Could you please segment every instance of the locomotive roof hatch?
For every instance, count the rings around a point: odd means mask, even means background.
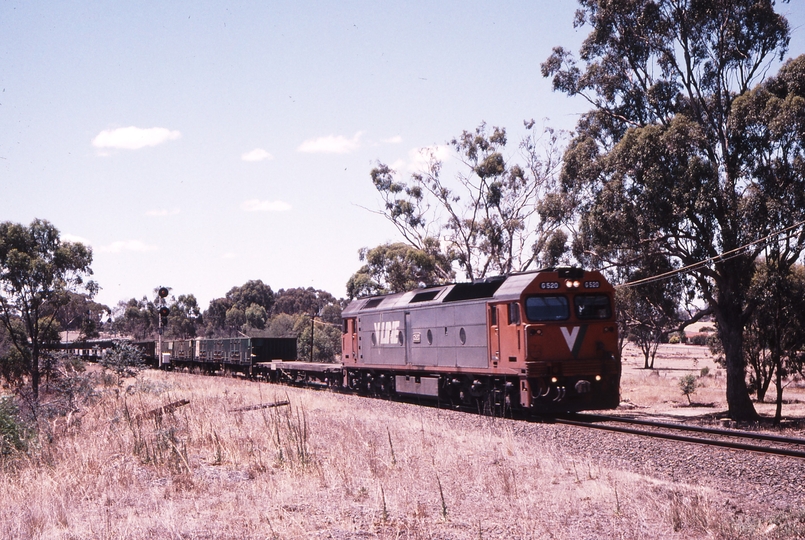
[[[396,309],[406,309],[410,306],[424,306],[444,303],[491,299],[497,302],[517,301],[529,285],[542,274],[556,272],[559,279],[581,280],[586,274],[585,270],[577,267],[554,267],[541,270],[493,277],[471,283],[457,283],[449,285],[431,287],[400,293],[358,299],[349,304],[342,313],[343,317],[355,316],[359,312],[371,309],[391,310]]]
[[[442,301],[445,302],[452,302],[487,298],[491,298],[504,282],[507,278],[503,276],[499,277],[471,283],[456,283]]]

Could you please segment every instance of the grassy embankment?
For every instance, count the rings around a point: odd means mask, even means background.
[[[559,446],[534,436],[534,429],[557,429],[427,408],[225,378],[147,371],[125,391],[101,387],[95,402],[52,424],[26,454],[6,457],[0,479],[0,528],[4,538],[351,538],[358,537],[419,538],[581,538],[744,537],[758,532],[762,524],[731,521],[703,488],[665,483],[636,474],[602,468],[594,458],[566,455]],[[149,411],[182,398],[191,403],[164,415],[148,415]],[[236,408],[288,399],[291,406],[234,412]]]

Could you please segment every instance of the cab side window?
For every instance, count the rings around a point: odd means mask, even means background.
[[[513,302],[508,305],[508,325],[515,325],[520,324],[521,320],[520,315],[520,306],[518,302]]]

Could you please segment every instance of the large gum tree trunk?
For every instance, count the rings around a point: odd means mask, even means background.
[[[33,397],[34,401],[38,401],[39,395],[40,374],[39,369],[39,348],[36,343],[33,344],[31,355],[31,381]]]
[[[729,416],[734,420],[746,421],[758,419],[758,415],[751,400],[746,382],[746,365],[743,353],[743,340],[742,307],[732,300],[732,295],[719,295],[720,302],[714,311],[718,322],[719,334],[723,346],[726,366],[726,394]]]

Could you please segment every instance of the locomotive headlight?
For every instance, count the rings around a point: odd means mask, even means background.
[[[552,383],[554,384],[558,382],[558,379],[556,377],[552,377],[551,380]]]
[[[603,378],[599,375],[596,375],[595,378],[595,380],[600,382],[602,379]]]
[[[572,288],[573,284],[573,282],[568,280],[565,284],[567,288]]]

